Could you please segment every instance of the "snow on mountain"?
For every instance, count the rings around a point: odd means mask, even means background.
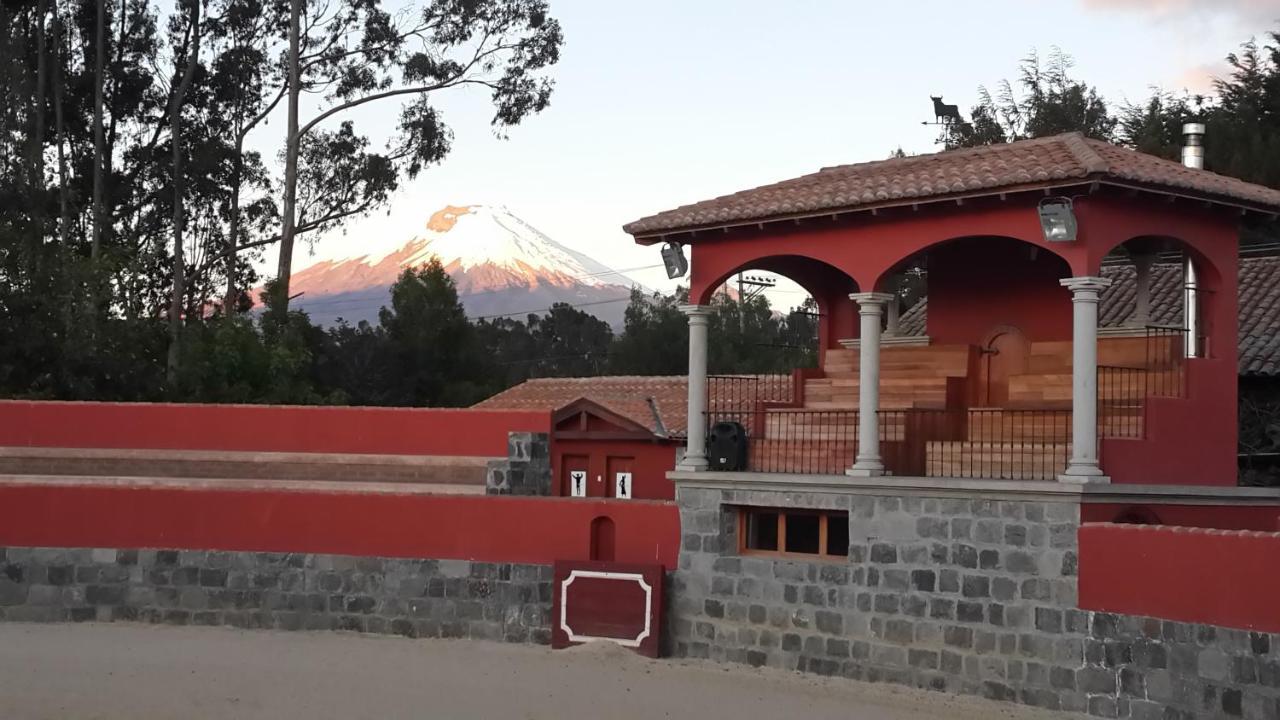
[[[472,317],[543,310],[556,302],[587,304],[582,308],[615,325],[619,325],[632,281],[600,262],[560,244],[503,208],[478,205],[449,206],[432,214],[421,235],[396,250],[381,256],[365,256],[318,262],[294,274],[290,292],[303,294],[292,304],[308,312],[316,323],[334,324],[340,317],[354,324],[360,320],[377,321],[378,308],[389,303],[389,288],[404,269],[422,265],[437,256],[456,283],[461,300]]]

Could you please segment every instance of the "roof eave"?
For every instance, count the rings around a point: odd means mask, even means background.
[[[916,208],[973,199],[1028,193],[1049,193],[1079,186],[1102,185],[1146,192],[1198,202],[1204,202],[1237,210],[1243,214],[1252,212],[1273,219],[1280,215],[1280,205],[1274,206],[1221,196],[1103,176],[1085,176],[1058,183],[995,188],[967,193],[960,193],[924,198],[904,198],[870,204],[716,223],[687,226],[675,226],[658,230],[631,233],[636,243],[644,245],[656,244],[677,236],[713,232],[728,232],[735,229],[750,227],[762,228],[766,225],[784,222],[797,222],[828,217],[832,218],[905,207]]]
[[[746,227],[761,227],[765,225],[784,222],[799,222],[822,218],[837,219],[841,217],[907,207],[915,209],[922,207],[990,197],[1005,197],[1011,195],[1033,193],[1049,193],[1068,188],[1091,185],[1099,179],[1089,176],[1063,178],[1061,182],[999,187],[969,192],[913,198],[897,198],[880,202],[756,218],[698,225],[678,226],[649,231],[630,232],[625,229],[637,223],[627,224],[624,228],[638,244],[655,244],[677,235],[695,235],[706,232],[723,232]]]

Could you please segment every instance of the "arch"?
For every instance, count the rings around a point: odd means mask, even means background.
[[[850,274],[822,260],[799,254],[775,254],[761,257],[742,262],[728,270],[722,272],[698,291],[698,295],[690,300],[700,304],[708,304],[714,293],[726,282],[736,274],[750,270],[757,270],[775,273],[794,281],[816,299],[833,290],[846,290],[845,294],[859,291],[858,283]]]
[[[1158,234],[1145,234],[1119,239],[1102,254],[1103,259],[1113,255],[1119,250],[1131,251],[1136,245],[1146,245],[1156,252],[1169,252],[1173,250],[1179,250],[1191,257],[1196,264],[1202,282],[1209,282],[1216,286],[1221,282],[1223,274],[1216,261],[1200,246],[1200,242],[1177,236]],[[1100,261],[1095,272],[1101,272],[1101,262]]]
[[[716,276],[714,280],[702,288],[694,300],[699,304],[709,304],[715,291],[737,273],[749,270],[761,270],[783,276],[795,282],[814,298],[819,310],[817,357],[820,368],[825,361],[826,350],[839,347],[838,341],[843,338],[856,337],[858,320],[856,306],[848,296],[859,291],[859,284],[850,274],[828,263],[805,255],[793,254],[775,254],[752,259],[738,264]]]
[[[616,535],[616,529],[614,521],[610,517],[601,515],[594,518],[590,525],[590,560],[610,562],[615,559]]]
[[[1070,296],[1058,281],[1073,274],[1072,265],[1062,253],[1018,238],[1002,235],[965,235],[935,242],[910,255],[901,258],[877,278],[877,291],[899,292],[886,281],[902,269],[917,264],[923,268],[922,287],[914,290],[928,300],[925,333],[933,344],[957,344],[984,347],[999,326],[1014,326],[1031,342],[1070,340],[1072,322]]]
[[[964,243],[979,243],[995,241],[1005,244],[1014,243],[1036,253],[1046,253],[1061,261],[1066,271],[1061,277],[1071,276],[1073,267],[1072,258],[1062,253],[1059,249],[1046,244],[1011,235],[993,235],[967,234],[943,238],[929,242],[898,258],[875,276],[874,287],[876,291],[884,291],[886,282],[892,276],[906,269],[921,258],[926,257],[937,250]]]
[[[1237,315],[1237,284],[1234,247],[1228,261],[1221,252],[1207,253],[1200,244],[1182,237],[1163,234],[1129,236],[1111,246],[1104,257],[1116,257],[1120,250],[1131,256],[1136,252],[1153,256],[1166,255],[1166,261],[1152,264],[1149,299],[1154,302],[1165,298],[1165,304],[1150,307],[1155,313],[1149,320],[1150,324],[1169,324],[1178,320],[1171,316],[1167,298],[1170,291],[1177,295],[1175,316],[1181,317],[1184,302],[1180,291],[1171,291],[1170,285],[1180,286],[1182,269],[1176,270],[1177,277],[1169,278],[1167,256],[1176,251],[1184,259],[1189,258],[1195,266],[1198,286],[1197,301],[1200,316],[1199,333],[1196,341],[1207,356],[1234,359],[1236,352],[1235,338]],[[1223,265],[1230,261],[1230,273]]]

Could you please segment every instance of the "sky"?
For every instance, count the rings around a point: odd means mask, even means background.
[[[561,61],[551,71],[557,85],[549,108],[498,138],[488,123],[493,112],[485,93],[463,88],[435,98],[455,135],[451,155],[399,189],[386,209],[297,247],[295,269],[323,259],[383,253],[414,238],[434,211],[448,204],[501,204],[559,242],[620,270],[659,265],[627,274],[646,287],[670,290],[656,247],[637,247],[620,226],[654,212],[812,172],[824,166],[881,159],[899,147],[911,154],[937,151],[937,128],[920,125],[933,117],[929,95],[941,95],[967,115],[982,86],[1015,79],[1019,60],[1035,49],[1044,57],[1055,45],[1075,58],[1074,76],[1097,87],[1112,105],[1145,100],[1155,85],[1171,91],[1209,92],[1211,77],[1225,74],[1224,56],[1249,38],[1280,27],[1280,0],[901,0],[892,3],[861,0],[649,0],[643,3],[608,0],[550,0],[551,14],[562,23],[565,39]],[[364,106],[349,117],[380,144],[390,134],[399,105],[393,100]],[[795,287],[783,284],[774,305],[798,303]],[[275,267],[275,249],[265,257],[264,270]]]

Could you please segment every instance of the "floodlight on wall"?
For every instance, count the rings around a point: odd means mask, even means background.
[[[1072,199],[1065,197],[1049,197],[1039,201],[1038,212],[1044,238],[1048,242],[1074,242],[1077,238],[1078,224],[1073,208]]]
[[[669,279],[674,279],[682,277],[688,272],[689,264],[683,253],[682,247],[679,243],[669,242],[662,247],[661,252],[662,257]]]

